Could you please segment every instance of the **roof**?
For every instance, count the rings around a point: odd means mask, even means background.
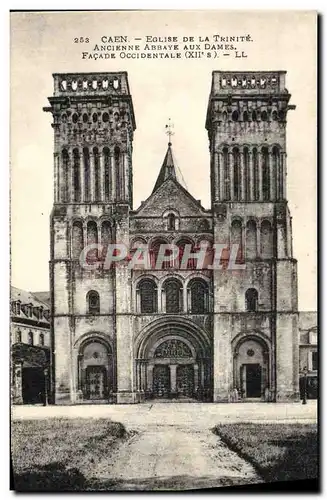
[[[50,299],[50,292],[31,292],[11,286],[11,301],[19,301],[23,304],[31,304],[35,307],[41,307],[41,306],[45,309],[49,309],[50,303],[49,305]]]
[[[40,291],[38,292],[32,292],[32,295],[37,299],[43,303],[47,304],[50,309],[50,292],[48,291]]]
[[[169,178],[173,178],[173,179],[177,180],[177,177],[174,163],[171,145],[169,141],[167,151],[161,168],[156,182],[154,188],[152,192],[153,193]]]

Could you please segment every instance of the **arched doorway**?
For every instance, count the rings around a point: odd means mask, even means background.
[[[210,343],[203,332],[195,324],[181,324],[181,320],[168,324],[160,320],[142,335],[136,350],[137,355],[136,364],[136,389],[143,398],[177,399],[182,400],[189,399],[210,400],[212,389],[212,364]]]
[[[157,398],[164,397],[179,398],[184,397],[193,398],[199,385],[198,376],[198,368],[195,349],[186,341],[176,336],[171,336],[165,338],[150,351],[149,362],[149,373],[152,369],[152,388],[153,396]]]
[[[269,363],[269,349],[267,343],[261,338],[254,335],[244,337],[238,341],[234,350],[234,386],[243,399],[269,399],[267,395],[271,389]]]
[[[79,350],[78,361],[78,388],[81,392],[84,400],[97,401],[108,400],[109,396],[113,389],[113,378],[112,351],[110,346],[102,339],[96,338],[92,338],[83,342]]]

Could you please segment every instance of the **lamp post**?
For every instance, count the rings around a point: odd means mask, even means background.
[[[308,372],[307,367],[304,367],[303,372],[303,397],[302,404],[307,404],[307,374]]]
[[[46,367],[44,370],[44,400],[43,405],[46,406],[47,406],[48,400],[48,370]]]

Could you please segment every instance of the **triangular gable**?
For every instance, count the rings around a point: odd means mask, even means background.
[[[170,177],[154,192],[150,195],[134,213],[138,216],[161,216],[164,211],[168,209],[174,209],[178,211],[180,216],[201,216],[205,215],[205,210],[199,202],[174,178]]]

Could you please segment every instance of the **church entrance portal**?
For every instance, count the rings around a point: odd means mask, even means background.
[[[178,395],[182,397],[194,397],[194,365],[181,365],[177,367],[177,374],[176,387]]]
[[[170,377],[170,371],[168,365],[161,365],[159,364],[154,366],[153,375],[153,391],[154,397],[159,398],[168,398],[170,393],[171,388]]]
[[[105,367],[101,366],[88,366],[86,369],[86,393],[87,399],[94,400],[99,400],[103,399],[107,396],[106,383],[106,371]]]
[[[262,383],[262,379],[261,368],[260,364],[246,364],[241,367],[242,372],[241,376],[245,377],[245,380],[243,380],[243,384],[245,397],[250,398],[260,398],[262,389],[261,387]]]
[[[113,390],[113,376],[112,353],[110,346],[101,339],[95,338],[89,339],[83,343],[80,349],[78,360],[78,388],[82,395],[84,401],[90,400],[94,402],[99,401],[108,400]]]
[[[208,388],[211,382],[211,362],[210,358],[204,356],[198,346],[194,346],[190,339],[178,334],[168,334],[155,341],[150,337],[149,341],[144,352],[145,356],[136,360],[136,372],[137,388],[144,398],[167,399],[191,399],[208,400],[210,397]]]

